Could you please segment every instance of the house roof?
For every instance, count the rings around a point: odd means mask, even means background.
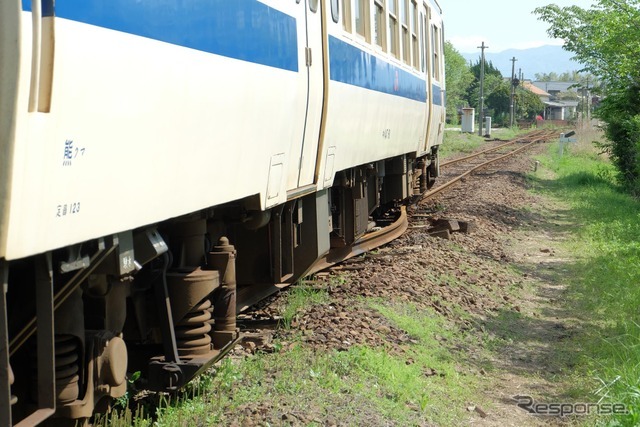
[[[526,81],[521,84],[523,88],[528,90],[536,95],[540,97],[548,97],[551,95],[550,94],[543,90],[535,86],[529,81]]]
[[[538,88],[547,92],[565,92],[571,90],[576,91],[580,83],[572,81],[571,82],[551,81],[534,81],[532,84]]]
[[[544,101],[543,103],[547,106],[552,107],[562,108],[573,107],[577,107],[579,102],[575,101]]]

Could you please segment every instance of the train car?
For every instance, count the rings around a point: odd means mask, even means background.
[[[175,391],[222,356],[237,342],[236,312],[302,277],[333,250],[348,247],[389,222],[390,213],[431,186],[438,173],[438,151],[443,135],[445,101],[442,10],[435,0],[194,0],[190,1],[4,0],[0,3],[0,280],[0,425],[34,425],[50,419],[60,423],[87,419],[126,393],[127,373],[140,371],[149,390]]]

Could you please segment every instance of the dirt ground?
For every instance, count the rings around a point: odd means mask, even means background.
[[[548,149],[541,144],[513,159],[506,160],[436,197],[411,208],[410,228],[401,238],[372,254],[355,258],[318,276],[329,284],[331,275],[348,274],[348,283],[337,286],[327,285],[333,303],[315,306],[301,314],[292,326],[291,334],[302,334],[306,343],[314,348],[343,350],[355,344],[380,345],[384,342],[398,353],[411,338],[379,315],[351,303],[355,297],[377,297],[400,302],[409,302],[419,308],[429,307],[468,330],[500,343],[500,352],[471,351],[467,371],[479,376],[486,387],[483,402],[469,402],[468,419],[460,420],[460,425],[487,426],[523,426],[568,425],[568,420],[533,416],[517,406],[514,396],[530,396],[538,402],[554,402],[561,398],[560,389],[554,378],[568,368],[558,361],[558,349],[577,326],[561,306],[563,290],[561,282],[563,260],[557,246],[570,222],[563,215],[562,207],[532,193],[525,175],[534,169],[533,155]],[[448,218],[470,222],[471,229],[469,233],[455,232],[447,240],[428,235],[428,224],[439,218]],[[261,314],[276,315],[281,304],[276,298],[272,305]],[[257,347],[253,344],[245,347],[244,352],[251,353]],[[288,332],[280,332],[280,338],[286,341]],[[460,315],[460,310],[452,307],[458,307],[472,316]]]

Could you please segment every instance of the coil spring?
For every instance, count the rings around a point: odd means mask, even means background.
[[[178,355],[183,356],[202,354],[209,352],[211,348],[211,337],[209,334],[212,328],[210,322],[212,317],[210,309],[212,305],[211,301],[206,299],[190,311],[176,324],[175,333],[178,349]]]
[[[61,404],[72,402],[78,399],[79,391],[79,345],[78,341],[75,337],[68,335],[60,335],[55,337],[55,366],[56,388],[57,399]]]
[[[79,391],[79,374],[80,369],[79,362],[79,342],[76,337],[69,335],[55,335],[55,384],[57,401],[61,404],[69,403],[78,399]],[[34,401],[38,401],[38,374],[32,376],[31,387],[31,396]],[[37,351],[33,351],[34,357],[32,360],[32,371],[37,373]]]

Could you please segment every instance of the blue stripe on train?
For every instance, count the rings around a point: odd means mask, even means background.
[[[153,39],[189,48],[291,71],[298,71],[298,53],[296,19],[254,0],[194,0],[186,5],[175,0],[113,0],[106,2],[95,0],[56,0],[55,5],[55,16],[71,20]],[[426,84],[424,80],[410,73],[330,35],[329,43],[331,79],[337,81],[426,103]],[[53,15],[52,0],[41,0],[44,13],[47,17]],[[441,104],[440,88],[433,85],[435,104]],[[31,11],[31,0],[22,0],[23,10]]]
[[[188,2],[173,0],[56,0],[54,16],[118,31],[232,58],[291,71],[298,71],[298,53],[296,19],[255,0],[193,0]],[[44,16],[50,16],[54,13],[49,6],[52,0],[42,0]],[[22,0],[23,11],[31,11],[31,2],[36,0]]]
[[[435,105],[444,106],[443,99],[444,94],[440,86],[436,85],[437,84],[432,84],[433,104]]]
[[[425,80],[374,56],[333,36],[329,36],[330,79],[336,81],[376,91],[399,96],[426,103],[426,84]]]

